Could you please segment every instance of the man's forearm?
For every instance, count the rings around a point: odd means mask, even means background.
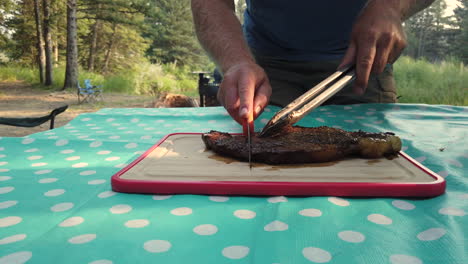
[[[192,9],[195,27],[198,38],[204,48],[221,69],[224,73],[230,67],[236,64],[254,62],[254,59],[250,52],[243,35],[240,23],[235,14],[234,0],[192,0]]]

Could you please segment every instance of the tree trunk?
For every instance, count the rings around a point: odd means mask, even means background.
[[[62,90],[69,88],[76,88],[78,80],[78,60],[77,37],[77,19],[76,14],[77,4],[77,0],[67,0],[67,42],[66,65],[65,82]]]
[[[40,13],[39,0],[34,0],[34,7],[35,17],[36,27],[37,45],[38,59],[38,63],[40,82],[42,85],[44,82],[44,76],[45,58],[45,54],[43,44],[42,28],[41,24]]]
[[[54,56],[54,66],[57,67],[59,62],[59,57],[58,38],[58,36],[54,42],[53,50]]]
[[[90,46],[88,62],[88,71],[94,71],[95,65],[95,56],[97,44],[97,41],[98,31],[100,27],[100,23],[101,23],[99,19],[96,19],[96,20],[92,28],[91,42]]]
[[[43,35],[44,33],[45,49],[45,80],[44,84],[48,86],[52,85],[53,79],[52,71],[53,71],[52,47],[51,39],[50,26],[50,0],[43,0],[43,10],[44,30]]]
[[[112,50],[115,42],[116,28],[116,24],[113,24],[113,28],[112,26],[113,32],[109,41],[106,53],[105,58],[104,66],[103,67],[102,72],[105,73],[108,71],[108,68],[110,60]]]

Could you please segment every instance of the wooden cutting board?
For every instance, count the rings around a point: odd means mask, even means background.
[[[254,163],[251,170],[247,162],[243,162],[216,154],[206,149],[200,134],[190,134],[181,133],[168,135],[136,160],[113,176],[112,183],[114,191],[144,193],[157,193],[162,194],[179,193],[233,195],[321,195],[348,196],[407,196],[426,197],[440,195],[445,191],[445,183],[444,179],[401,152],[396,158],[390,160],[385,158],[372,160],[356,158],[333,162],[292,165],[271,165]]]

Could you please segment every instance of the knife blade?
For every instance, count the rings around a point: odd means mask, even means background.
[[[254,126],[253,117],[252,119],[248,118],[250,119],[246,119],[243,124],[244,135],[246,138],[246,142],[248,150],[248,156],[249,168],[252,169],[252,159],[251,161],[252,153],[252,133],[254,133]]]

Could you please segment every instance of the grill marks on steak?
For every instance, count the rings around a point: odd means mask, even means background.
[[[350,132],[339,129],[324,126],[308,128],[309,127],[290,126],[285,128],[283,132],[278,135],[260,138],[255,135],[252,138],[252,161],[270,164],[291,164],[321,162],[325,162],[337,160],[350,156],[358,156],[366,158],[379,158],[384,156],[395,155],[401,148],[401,140],[392,133],[369,133],[361,131],[355,132]],[[239,160],[248,161],[248,147],[245,136],[236,136],[226,133],[215,131],[211,131],[202,135],[202,138],[207,148],[221,155],[228,156]]]

